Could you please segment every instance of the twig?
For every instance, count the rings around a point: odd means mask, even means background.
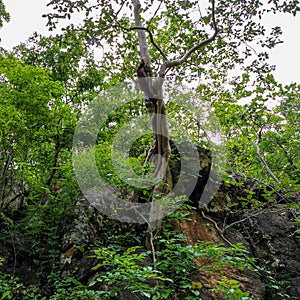
[[[23,191],[25,192],[22,192],[16,195],[6,203],[5,204],[1,209],[1,210],[5,211],[9,206],[11,204],[21,196],[28,196],[29,192],[27,191]]]
[[[252,51],[253,51],[255,55],[259,58],[259,56],[255,48],[251,46],[251,45],[241,38],[237,36],[237,35],[233,33],[233,36],[239,40],[242,44],[246,45],[246,47],[247,47]]]
[[[202,15],[201,8],[199,4],[199,2],[197,2],[198,9],[200,16],[201,20],[203,18]]]
[[[267,213],[271,211],[272,210],[266,209],[256,213],[254,213],[240,220],[234,222],[221,229],[216,222],[212,219],[206,216],[202,210],[201,212],[203,217],[213,223],[216,229],[224,241],[228,243],[230,246],[234,246],[233,245],[224,235],[225,231],[229,229],[231,227],[237,224],[242,223],[254,217],[256,217],[265,213]],[[277,210],[277,211],[281,211],[286,209],[279,209],[281,210]]]
[[[154,19],[158,12],[163,2],[164,1],[161,1],[158,7],[155,12],[151,18],[149,22],[149,26],[150,25],[153,19]]]
[[[155,264],[157,260],[156,256],[156,252],[155,247],[153,241],[153,234],[152,230],[148,230],[147,233],[149,233],[150,237],[150,240],[149,238],[152,254],[153,265],[154,264]],[[139,212],[135,207],[134,205],[133,208],[135,211],[135,212],[139,214],[148,226],[148,228],[150,227],[150,223],[144,216],[144,215]]]
[[[150,242],[152,252],[153,264],[155,264],[157,260],[156,258],[156,254],[154,245],[153,240],[153,234],[152,230],[148,230],[147,232],[150,236],[149,240]]]
[[[115,15],[115,19],[116,19],[118,15],[121,11],[126,1],[127,0],[123,0],[118,11],[117,11]],[[112,8],[112,4],[111,2],[111,6]]]
[[[270,184],[266,184],[266,183],[262,181],[257,178],[245,175],[246,174],[240,173],[239,174],[244,176],[244,180],[252,180],[256,181],[261,184],[272,189],[272,192],[273,190],[275,194],[281,198],[280,201],[282,200],[288,203],[288,199],[283,196],[282,194],[275,190],[275,186],[274,186]]]
[[[252,214],[240,220],[234,222],[230,224],[225,227],[224,226],[223,232],[224,232],[231,227],[237,224],[244,222],[249,219],[253,217],[256,217],[260,215],[268,212],[268,210],[263,210],[257,213]]]
[[[233,246],[233,244],[226,238],[225,238],[224,234],[224,230],[220,229],[220,228],[216,222],[212,219],[206,216],[202,210],[201,212],[203,217],[214,224],[215,227],[222,239],[231,246]]]

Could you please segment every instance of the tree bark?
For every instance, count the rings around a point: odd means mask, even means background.
[[[169,162],[171,150],[169,142],[169,134],[166,113],[166,107],[162,97],[162,92],[163,78],[158,78],[158,80],[152,77],[151,60],[146,37],[145,30],[137,30],[138,35],[141,63],[137,69],[137,75],[140,87],[144,94],[145,100],[145,105],[148,111],[154,139],[152,147],[149,152],[145,161],[155,163],[155,176],[157,179],[157,184],[153,187],[153,191],[151,203],[151,208],[148,221],[148,226],[146,242],[146,247],[153,250],[152,231],[155,227],[159,227],[161,223],[161,219],[164,215],[162,206],[160,206],[155,203],[161,196],[169,193],[172,189],[172,179],[169,167]],[[142,27],[140,12],[141,5],[139,0],[133,0],[134,8],[134,17],[136,27]]]
[[[145,102],[146,107],[150,116],[150,121],[152,129],[154,142],[146,158],[145,163],[152,162],[156,164],[155,175],[157,182],[153,189],[151,204],[151,208],[148,223],[148,229],[146,241],[146,247],[153,251],[153,228],[158,228],[164,215],[164,208],[156,203],[158,199],[172,191],[173,185],[172,175],[169,168],[169,164],[171,151],[166,113],[166,107],[162,97],[162,89],[166,71],[170,68],[180,65],[186,62],[190,55],[202,47],[214,41],[217,36],[218,31],[215,19],[215,1],[212,0],[212,23],[214,31],[211,37],[195,45],[180,58],[176,60],[168,60],[168,58],[154,41],[151,31],[143,26],[140,13],[141,5],[139,0],[132,0],[134,8],[134,13],[135,27],[127,28],[121,27],[127,30],[136,30],[138,34],[139,47],[141,62],[137,70],[138,81],[140,88],[144,94]],[[146,32],[149,34],[150,40],[153,46],[158,50],[166,61],[161,65],[158,73],[158,77],[152,77],[151,58],[149,53]]]

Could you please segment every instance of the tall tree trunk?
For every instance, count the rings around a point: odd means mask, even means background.
[[[172,189],[172,179],[169,167],[169,162],[171,150],[169,142],[169,135],[166,114],[166,107],[162,98],[162,94],[163,77],[152,78],[151,59],[149,53],[145,30],[137,30],[138,33],[141,63],[137,69],[137,74],[139,85],[145,96],[145,105],[148,111],[154,139],[152,147],[149,152],[145,161],[155,163],[155,177],[157,178],[157,182],[153,189],[151,204],[151,208],[148,221],[148,229],[146,241],[146,247],[149,249],[153,248],[152,237],[152,229],[160,226],[162,217],[164,216],[164,208],[156,203],[162,196],[168,194]],[[135,24],[138,27],[142,27],[142,24],[139,11],[141,7],[139,0],[133,0]]]
[[[153,134],[153,144],[144,163],[150,162],[155,164],[155,175],[157,182],[153,189],[151,204],[151,208],[148,223],[148,229],[146,243],[146,247],[150,250],[152,243],[151,239],[153,228],[160,226],[162,217],[164,216],[164,208],[156,202],[163,196],[171,192],[173,184],[169,164],[171,150],[169,140],[169,135],[165,104],[161,96],[162,94],[162,85],[156,83],[162,80],[161,78],[156,79],[151,77],[151,72],[148,71],[149,67],[142,61],[141,65],[138,68],[137,72],[141,89],[144,93],[145,97],[145,105],[148,111]]]
[[[134,11],[135,27],[126,30],[137,30],[140,54],[141,59],[141,63],[137,69],[137,74],[139,85],[145,96],[145,104],[150,116],[150,118],[154,140],[153,145],[147,156],[146,161],[154,162],[156,164],[155,175],[157,179],[157,183],[153,188],[152,204],[148,222],[148,232],[146,244],[147,248],[153,250],[152,232],[153,228],[160,226],[162,217],[164,216],[164,208],[156,203],[158,199],[172,191],[173,185],[171,173],[169,167],[169,163],[171,151],[169,140],[168,126],[167,121],[165,104],[162,98],[162,88],[166,70],[185,63],[192,54],[199,49],[214,41],[218,34],[218,30],[215,18],[215,0],[212,0],[212,26],[214,30],[213,34],[208,38],[192,46],[181,58],[174,60],[169,60],[162,50],[155,42],[152,34],[148,28],[143,27],[140,14],[141,5],[139,0],[132,0]],[[159,52],[163,57],[165,61],[160,67],[157,77],[152,77],[151,61],[146,36],[146,32],[148,33],[152,44]]]

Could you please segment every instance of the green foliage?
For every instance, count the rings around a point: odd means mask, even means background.
[[[3,27],[3,22],[9,22],[10,20],[10,16],[9,14],[6,10],[6,8],[3,2],[3,0],[0,0],[0,28]]]
[[[36,194],[49,188],[51,181],[60,168],[61,177],[66,165],[70,165],[70,153],[66,150],[70,149],[70,141],[74,124],[76,124],[76,117],[72,112],[72,108],[60,101],[64,90],[59,82],[52,80],[50,71],[44,68],[26,65],[12,56],[4,57],[0,56],[0,70],[1,78],[0,87],[1,95],[0,114],[1,118],[0,125],[1,161],[1,171],[3,175],[0,185],[1,201],[0,206],[5,206],[6,201],[22,191],[32,191],[31,198],[37,198]]]
[[[149,298],[158,294],[157,288],[159,291],[163,286],[158,282],[170,281],[170,279],[163,277],[161,273],[153,268],[153,266],[148,265],[144,265],[147,253],[143,252],[136,252],[141,247],[131,247],[122,253],[121,249],[115,250],[111,250],[107,248],[101,248],[94,251],[96,257],[102,261],[92,269],[97,270],[101,268],[106,269],[106,272],[102,272],[91,281],[89,285],[92,286],[98,282],[107,284],[109,286],[115,285],[108,295],[103,290],[103,299],[111,299],[112,293],[116,294],[123,289],[128,289],[134,293],[138,293]],[[158,283],[154,289],[150,282],[154,283],[152,284]]]
[[[17,299],[28,300],[70,300],[74,299],[79,300],[90,300],[101,299],[102,295],[101,291],[95,291],[91,290],[86,286],[81,283],[75,279],[71,277],[64,280],[58,279],[53,283],[53,290],[51,295],[45,296],[40,292],[38,288],[34,287],[26,287],[22,284],[18,278],[13,277],[6,275],[0,275],[0,300],[9,300],[19,298]]]
[[[80,104],[92,100],[97,94],[101,86],[109,84],[104,84],[104,79],[106,75],[107,71],[95,60],[93,52],[85,42],[84,37],[80,32],[73,30],[67,30],[60,34],[49,37],[44,37],[36,33],[33,34],[27,42],[14,48],[13,54],[29,65],[42,67],[51,70],[51,76],[54,81],[60,82],[65,89],[65,93],[62,99],[63,103],[72,105],[74,110],[78,110]]]
[[[44,277],[43,272],[47,272],[56,267],[59,261],[62,235],[69,229],[74,214],[79,193],[72,169],[70,152],[73,132],[73,128],[77,121],[72,106],[61,101],[66,90],[59,81],[53,79],[53,72],[47,68],[34,65],[29,65],[11,55],[0,56],[0,104],[0,123],[1,165],[0,169],[2,176],[0,180],[0,208],[7,212],[9,217],[16,220],[10,227],[13,235],[20,236],[15,243],[16,250],[27,254],[34,262],[40,276]],[[9,237],[8,233],[2,232],[1,238]],[[62,187],[56,190],[51,187],[59,184]]]
[[[244,292],[240,289],[238,281],[234,280],[227,280],[223,279],[217,283],[220,285],[213,290],[215,291],[219,291],[223,292],[224,296],[224,300],[250,300],[253,298],[250,298],[249,293],[250,292]]]
[[[244,74],[241,80],[234,83],[235,87],[235,91],[224,91],[220,93],[219,98],[214,104],[215,111],[219,118],[226,136],[227,156],[228,164],[233,173],[238,173],[243,174],[248,178],[255,178],[263,182],[270,183],[274,181],[269,172],[263,165],[258,156],[256,145],[259,147],[261,155],[270,169],[281,183],[274,190],[286,193],[299,190],[299,179],[298,150],[300,146],[299,141],[298,127],[299,121],[299,85],[293,84],[284,87],[275,81],[271,74],[266,82],[268,89],[263,89],[258,86],[253,88],[248,88],[249,77]],[[247,102],[243,104],[238,102],[241,100]],[[272,197],[269,190],[268,196]]]
[[[247,256],[239,244],[228,248],[221,245],[201,242],[188,246],[184,236],[172,230],[171,222],[163,225],[162,234],[155,236],[154,243],[159,247],[155,254],[158,259],[153,265],[150,261],[151,252],[143,251],[138,245],[143,244],[145,227],[122,226],[116,221],[108,218],[103,221],[103,233],[94,244],[100,248],[93,253],[100,262],[95,268],[97,274],[88,286],[71,277],[61,280],[57,267],[59,263],[62,237],[69,230],[77,208],[80,192],[75,181],[71,161],[71,143],[79,112],[102,90],[135,76],[135,71],[139,62],[136,32],[121,29],[132,26],[132,2],[102,0],[97,7],[87,0],[53,0],[48,3],[55,10],[47,15],[49,28],[54,29],[60,19],[72,19],[63,33],[47,38],[35,34],[25,43],[17,46],[10,55],[0,55],[0,207],[12,221],[11,233],[1,232],[1,239],[9,240],[17,237],[14,247],[17,253],[24,253],[32,260],[40,278],[47,287],[46,296],[33,287],[25,287],[19,279],[1,274],[0,279],[0,299],[76,299],[112,299],[122,290],[153,299],[175,298],[178,293],[189,299],[198,299],[201,291],[193,288],[191,273],[201,271],[226,274],[226,267],[231,264],[239,269],[252,268],[255,262]],[[300,163],[299,159],[300,137],[299,131],[300,87],[297,83],[283,86],[272,76],[272,67],[268,63],[268,54],[263,50],[275,47],[280,42],[281,30],[278,26],[268,31],[259,20],[266,14],[284,12],[296,15],[299,10],[299,1],[270,1],[266,4],[255,0],[220,0],[215,2],[219,36],[215,41],[191,55],[187,64],[168,73],[175,81],[196,83],[198,93],[217,115],[226,138],[228,170],[245,175],[245,180],[237,181],[229,175],[224,181],[227,188],[243,188],[242,194],[229,205],[238,205],[242,208],[260,209],[276,202],[279,194],[285,196],[299,189]],[[169,59],[179,58],[210,34],[212,18],[210,7],[206,5],[198,17],[198,1],[159,1],[145,0],[141,20],[153,34],[156,43]],[[117,97],[110,102],[112,112],[99,130],[95,150],[95,157],[100,176],[122,197],[126,198],[135,189],[123,180],[121,171],[116,169],[112,162],[113,141],[118,131],[138,115],[146,116],[141,97],[115,109]],[[146,173],[151,173],[152,165],[142,166],[152,142],[150,134],[141,137],[131,146],[129,158],[116,161],[131,170],[137,178]],[[185,127],[191,140],[204,144],[205,134],[188,112],[181,108],[176,100],[168,102],[169,116],[176,120],[174,128],[178,122]],[[225,299],[249,299],[249,292],[241,291],[236,280],[221,280],[214,290],[223,292]],[[278,281],[266,266],[255,270],[266,278],[266,287],[283,299],[289,299],[284,290],[286,283]],[[154,67],[156,71],[164,59],[153,42],[148,44]],[[266,163],[281,183],[273,186],[274,180],[257,156],[256,142]],[[10,20],[2,0],[0,0],[0,27]],[[259,196],[253,189],[245,187],[250,177],[265,183],[255,187],[262,192]],[[176,222],[189,217],[187,208],[183,207],[172,216]],[[72,16],[82,11],[84,20],[78,27],[73,26]],[[243,69],[243,75],[231,79],[227,74],[236,68]],[[82,157],[81,168],[89,168],[92,157]],[[102,47],[101,62],[96,61],[94,53],[95,47]],[[299,237],[299,217],[296,213],[294,237]],[[262,51],[255,56],[251,51],[258,46]],[[299,206],[295,203],[290,203],[290,208],[297,212]],[[104,110],[101,105],[95,109],[100,117]],[[62,186],[58,191],[51,188],[59,181]],[[200,267],[194,261],[207,262]],[[146,201],[149,190],[143,190]],[[175,132],[176,137],[181,137],[182,133]],[[207,83],[198,85],[199,79]],[[118,157],[123,157],[119,148]],[[84,246],[77,246],[84,252]],[[0,264],[5,265],[0,257]]]
[[[299,237],[300,235],[300,216],[297,216],[296,219],[295,223],[294,223],[297,228],[295,232]]]
[[[65,232],[71,229],[72,221],[77,205],[68,199],[72,194],[66,194],[59,197],[56,197],[49,195],[49,199],[47,205],[29,205],[25,212],[26,216],[14,225],[14,230],[24,235],[23,241],[32,244],[29,251],[30,255],[34,257],[34,261],[41,271],[49,270],[49,268],[55,268],[59,260],[61,247],[61,238]]]
[[[18,278],[9,276],[9,275],[4,274],[0,274],[0,299],[3,300],[7,300],[16,299],[16,297],[22,297],[19,299],[26,300],[39,300],[40,298],[39,291],[37,287],[26,287],[22,284]]]
[[[101,292],[99,291],[95,291],[88,289],[88,287],[84,285],[75,279],[71,277],[68,278],[64,280],[58,279],[58,280],[54,282],[54,288],[53,294],[49,297],[44,297],[40,299],[43,300],[65,300],[63,299],[70,300],[74,299],[79,300],[90,300],[101,299]]]
[[[255,267],[255,270],[259,275],[263,277],[263,282],[266,288],[267,292],[267,294],[271,296],[272,297],[281,297],[279,298],[285,300],[289,299],[293,299],[289,294],[288,296],[287,290],[291,283],[284,280],[280,280],[276,278],[277,276],[276,272],[269,269],[268,262],[264,262],[261,267],[257,264]]]
[[[246,267],[251,268],[251,259],[245,255],[240,244],[227,248],[221,245],[202,242],[195,245],[186,245],[186,237],[170,230],[167,226],[164,230],[164,236],[157,236],[153,242],[159,247],[155,254],[158,259],[153,265],[149,261],[150,251],[146,252],[139,247],[131,247],[125,250],[119,246],[103,247],[94,251],[96,258],[100,260],[98,265],[93,269],[99,272],[90,283],[90,287],[97,284],[109,286],[106,295],[103,290],[103,299],[110,299],[124,289],[134,293],[139,294],[152,299],[166,299],[174,296],[179,293],[185,295],[186,299],[195,299],[199,294],[199,290],[193,288],[192,280],[190,276],[199,270],[212,273],[225,273],[227,265],[232,265],[242,270]],[[233,296],[240,295],[246,296],[250,294],[240,291],[236,282],[232,282]],[[201,262],[202,260],[207,262],[200,267],[195,262],[195,260]],[[239,299],[237,298],[227,298],[230,299]]]
[[[229,70],[242,69],[249,74],[254,74],[256,80],[263,82],[273,68],[268,62],[268,54],[266,50],[274,47],[281,42],[281,28],[277,25],[274,29],[262,24],[261,18],[272,13],[277,14],[283,12],[296,15],[300,10],[298,1],[273,0],[266,3],[250,0],[245,4],[239,0],[227,1],[223,0],[216,2],[216,22],[219,28],[218,38],[214,42],[199,49],[189,58],[189,64],[171,71],[176,80],[189,82],[198,78],[204,78],[211,82],[210,88],[215,88],[221,82],[226,82]],[[77,0],[72,2],[56,0],[48,3],[54,10],[43,16],[47,18],[50,30],[54,30],[59,22],[64,19],[67,30],[80,31],[91,46],[109,44],[109,49],[105,49],[103,57],[113,80],[117,78],[121,79],[133,77],[135,65],[131,63],[133,57],[138,57],[137,44],[135,31],[122,29],[133,27],[132,16],[133,6],[131,2],[125,2],[121,4],[116,1],[103,0],[97,7],[87,1]],[[141,10],[141,22],[152,32],[155,42],[170,60],[180,58],[190,49],[201,41],[205,40],[211,34],[212,22],[212,15],[210,5],[201,3],[201,11],[199,17],[197,13],[199,8],[197,1],[158,1],[148,0],[143,3]],[[164,59],[153,43],[149,43],[149,50],[154,68],[157,69]],[[86,16],[80,25],[75,29],[71,19],[79,12]],[[101,18],[95,17],[101,15]]]

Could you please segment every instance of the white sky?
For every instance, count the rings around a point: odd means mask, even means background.
[[[280,15],[272,15],[264,19],[265,23],[271,26],[281,26],[283,31],[282,40],[283,38],[284,43],[279,45],[270,52],[270,59],[271,63],[276,65],[277,69],[275,73],[276,78],[281,82],[285,84],[293,82],[300,83],[300,36],[299,32],[300,28],[300,15],[294,17],[291,15],[284,14]],[[0,29],[0,45],[5,48],[9,49],[24,41],[35,31],[46,35],[48,32],[46,26],[46,20],[40,16],[49,10],[46,5],[50,0],[4,0],[7,9],[11,16],[11,21]]]

